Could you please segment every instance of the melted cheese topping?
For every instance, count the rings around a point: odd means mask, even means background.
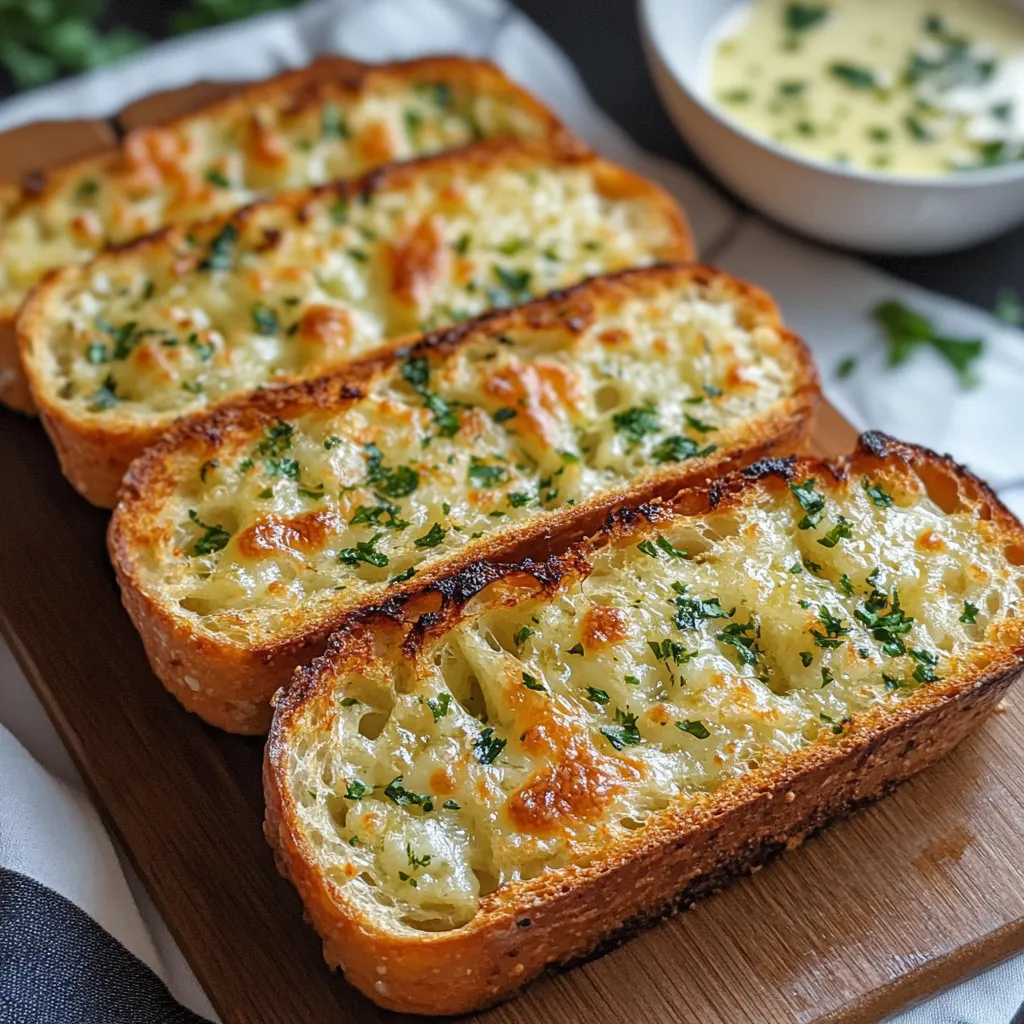
[[[477,597],[463,620],[413,654],[380,644],[373,661],[373,637],[356,632],[347,649],[366,669],[332,679],[329,694],[299,710],[287,754],[291,793],[310,848],[329,879],[390,931],[445,930],[469,921],[484,894],[551,869],[603,859],[661,811],[685,809],[756,765],[812,744],[834,744],[856,714],[878,703],[902,701],[919,689],[986,661],[998,636],[1019,636],[1024,570],[1008,558],[991,525],[966,508],[945,514],[914,475],[897,468],[882,480],[794,480],[808,498],[825,499],[817,516],[781,483],[750,487],[738,506],[642,529],[594,553],[588,578],[565,584],[548,600]]]
[[[506,167],[449,159],[347,200],[330,193],[252,208],[226,224],[217,222],[175,234],[169,244],[103,258],[48,303],[54,312],[45,325],[45,354],[54,389],[76,413],[108,421],[168,420],[264,384],[317,375],[393,338],[457,321],[491,307],[509,305],[591,275],[682,255],[677,223],[660,194],[605,195],[598,177],[609,169],[598,161],[556,161],[548,155],[517,153]]]
[[[293,613],[308,621],[336,606],[380,601],[387,581],[402,580],[514,524],[617,489],[691,458],[729,448],[794,394],[794,351],[775,327],[744,321],[743,306],[714,279],[710,287],[675,282],[650,296],[621,297],[587,325],[477,332],[447,357],[428,351],[384,370],[366,386],[365,396],[340,408],[314,411],[220,443],[214,461],[178,463],[176,495],[162,512],[159,541],[148,553],[149,586],[169,596],[204,629],[250,643],[259,622],[278,632]]]
[[[412,158],[491,137],[540,138],[551,129],[543,108],[525,108],[508,82],[496,74],[471,84],[424,68],[423,80],[377,70],[355,91],[336,82],[259,90],[259,94],[169,126],[135,130],[115,154],[49,174],[40,195],[27,189],[0,191],[0,307],[14,307],[46,269],[90,260],[104,246],[144,235],[165,224],[185,223],[237,208],[259,196],[355,176],[386,162]]]

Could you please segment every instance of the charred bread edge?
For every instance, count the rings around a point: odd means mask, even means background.
[[[359,613],[330,642],[326,655],[296,673],[294,686],[278,695],[264,763],[265,831],[280,871],[296,885],[308,916],[323,938],[325,959],[371,999],[389,1009],[426,1014],[462,1013],[492,1005],[539,976],[595,957],[801,842],[825,826],[880,798],[954,748],[994,707],[1021,672],[1024,644],[1019,628],[1008,646],[994,649],[991,663],[921,690],[898,705],[879,705],[857,716],[835,745],[806,747],[793,754],[765,760],[760,768],[728,782],[701,804],[684,812],[663,811],[646,825],[627,854],[586,867],[574,866],[499,890],[482,900],[479,913],[466,925],[450,932],[395,936],[346,911],[338,889],[326,880],[303,836],[287,786],[288,737],[306,704],[320,699],[327,688],[322,673],[345,661],[348,633],[366,628],[407,627],[407,644],[415,645],[457,622],[467,602],[492,582],[510,576],[532,576],[542,594],[586,571],[585,551],[627,534],[642,520],[656,522],[676,512],[698,514],[734,500],[748,484],[771,474],[791,478],[794,471],[831,472],[837,479],[864,466],[896,458],[929,475],[937,487],[954,478],[1003,530],[1014,558],[1024,561],[1024,529],[984,484],[947,458],[875,433],[862,435],[855,454],[832,461],[774,459],[756,464],[725,482],[681,495],[677,502],[610,517],[605,529],[589,542],[543,564],[499,565],[480,563],[425,589],[440,609],[411,626],[402,608],[414,595]]]
[[[98,417],[80,413],[59,398],[57,385],[38,365],[33,353],[46,347],[51,308],[59,305],[65,287],[105,262],[123,255],[168,246],[189,228],[176,225],[109,250],[92,262],[51,271],[29,294],[16,323],[22,364],[41,420],[57,452],[62,471],[76,489],[91,502],[106,508],[114,505],[120,483],[131,461],[152,444],[176,421],[169,417],[150,417],[145,423],[130,417]],[[690,259],[695,255],[687,220],[672,198],[659,187],[617,165],[605,161],[574,142],[526,143],[502,141],[481,143],[404,163],[387,165],[359,178],[259,200],[230,214],[200,222],[205,226],[244,221],[265,205],[300,206],[314,197],[335,195],[348,198],[402,185],[424,170],[451,165],[484,169],[546,159],[555,166],[592,165],[600,187],[617,196],[644,196],[659,206],[674,235],[663,258]],[[181,418],[188,421],[207,417],[223,405],[239,400],[238,395]]]
[[[211,723],[232,732],[265,733],[271,720],[270,698],[298,666],[323,651],[328,635],[352,610],[343,609],[319,622],[306,624],[270,644],[247,646],[219,640],[169,611],[166,602],[142,587],[134,550],[146,542],[148,511],[155,511],[174,482],[167,458],[182,445],[215,445],[232,430],[245,430],[310,407],[329,405],[360,394],[357,384],[382,366],[413,353],[434,349],[452,350],[483,327],[495,333],[551,315],[566,316],[559,306],[568,307],[570,326],[574,307],[586,313],[589,302],[615,293],[620,284],[671,281],[727,282],[744,302],[780,332],[790,350],[795,377],[794,393],[777,413],[762,420],[740,446],[663,469],[641,483],[550,514],[470,546],[404,584],[393,584],[392,594],[411,592],[476,560],[500,552],[506,557],[558,550],[598,529],[612,510],[674,495],[681,487],[695,485],[762,458],[797,451],[807,439],[820,391],[814,364],[802,339],[780,326],[778,309],[764,291],[700,265],[675,264],[621,272],[593,279],[511,310],[496,310],[428,335],[417,343],[391,346],[333,375],[278,390],[269,389],[225,407],[206,419],[184,421],[129,468],[108,533],[108,547],[129,616],[141,635],[154,672],[183,705]]]
[[[229,96],[201,106],[183,115],[134,130],[138,131],[153,127],[172,128],[199,120],[214,118],[234,108],[244,109],[278,92],[294,90],[297,105],[315,96],[316,87],[327,83],[337,84],[357,94],[369,79],[378,74],[415,77],[425,74],[442,74],[449,80],[499,83],[516,96],[519,105],[547,124],[547,137],[552,140],[564,140],[567,144],[572,136],[551,111],[531,94],[510,79],[490,61],[440,55],[431,57],[375,64],[339,57],[322,58],[299,70],[287,72],[248,84]],[[37,412],[21,363],[15,325],[19,307],[0,303],[0,402],[17,411],[31,415]],[[51,167],[28,176],[22,184],[0,183],[0,191],[29,190],[36,194],[45,190],[48,178],[78,175],[92,168],[102,168],[122,151],[123,143],[97,154]]]

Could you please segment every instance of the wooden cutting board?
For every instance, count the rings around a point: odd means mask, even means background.
[[[827,832],[756,875],[581,968],[537,982],[518,999],[470,1019],[485,1024],[744,1024],[868,1022],[1024,947],[1024,694],[1011,694],[1005,708],[949,757],[877,806]],[[279,877],[262,836],[261,741],[222,734],[183,711],[154,678],[121,603],[103,543],[107,513],[89,506],[64,482],[39,424],[0,411],[0,627],[66,743],[108,824],[116,834],[224,1022],[394,1022],[405,1018],[380,1011],[327,970],[293,889]],[[109,144],[110,125],[91,123],[0,137],[0,178],[25,169],[25,154],[52,159]],[[825,405],[815,428],[813,450],[826,455],[850,450],[854,432],[836,411]],[[129,108],[124,121],[140,125],[198,100],[194,89]]]

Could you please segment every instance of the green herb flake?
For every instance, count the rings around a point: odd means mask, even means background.
[[[507,740],[495,738],[493,727],[487,727],[481,731],[474,743],[474,753],[479,763],[483,765],[492,765],[506,745]]]
[[[971,625],[976,625],[976,617],[979,610],[977,606],[965,600],[963,603],[963,612],[959,618],[960,623]]]
[[[647,436],[660,431],[660,424],[658,419],[656,407],[653,402],[647,401],[641,406],[637,406],[613,415],[612,420],[615,430],[625,435],[632,447],[638,444]]]
[[[823,516],[825,504],[824,497],[815,490],[815,479],[811,478],[801,484],[790,484],[790,490],[806,514],[798,524],[799,529],[804,530],[817,526]]]
[[[384,537],[385,533],[377,533],[369,541],[359,542],[353,548],[345,548],[338,552],[337,559],[339,563],[355,567],[361,562],[377,567],[383,567],[389,564],[389,557],[382,552],[376,550],[376,545],[379,540]]]
[[[710,732],[700,720],[687,720],[685,721],[679,721],[675,722],[676,728],[698,739],[706,739],[710,736]]]
[[[231,534],[219,524],[208,524],[202,521],[194,509],[189,509],[188,514],[189,519],[197,526],[204,531],[203,535],[194,542],[191,551],[192,556],[203,556],[222,550],[230,540]]]
[[[830,65],[828,70],[831,75],[849,87],[856,90],[875,89],[879,87],[879,82],[875,72],[867,67],[846,62],[837,62]]]
[[[418,548],[423,549],[435,547],[442,543],[447,533],[447,531],[435,522],[426,534],[414,540],[414,545]]]
[[[570,648],[569,647],[568,653],[580,656],[584,656],[585,652],[583,645],[579,642],[578,642]]]
[[[865,492],[876,507],[883,508],[888,508],[893,506],[894,502],[890,494],[888,494],[880,484],[873,483],[866,475],[862,477],[862,486]]]
[[[642,739],[637,726],[637,715],[626,712],[617,707],[615,711],[615,724],[600,727],[599,731],[604,735],[614,749],[621,751],[624,747],[639,745]]]
[[[522,674],[522,684],[528,689],[539,692],[548,692],[543,682],[539,681],[536,677],[529,673],[524,671]]]
[[[823,537],[817,539],[817,543],[826,548],[834,548],[842,539],[851,539],[853,535],[852,530],[852,524],[844,517],[841,514],[837,516],[836,523]]]
[[[437,722],[448,714],[450,709],[452,698],[450,693],[444,692],[439,692],[436,698],[427,698],[425,703],[431,711],[434,722]]]
[[[605,690],[589,686],[585,689],[590,700],[600,705],[606,705],[610,702],[610,698],[608,694]]]

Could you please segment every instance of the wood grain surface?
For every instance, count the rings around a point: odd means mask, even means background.
[[[534,984],[518,999],[472,1019],[484,1024],[703,1024],[866,1023],[1024,946],[1024,696],[1011,693],[1007,706],[951,756],[880,804],[787,854],[782,860],[598,960]],[[324,967],[315,933],[304,923],[298,898],[278,874],[262,836],[261,741],[222,734],[185,712],[155,680],[121,604],[103,542],[107,513],[84,503],[64,480],[38,423],[0,411],[0,627],[71,752],[103,816],[118,837],[224,1022],[396,1022],[407,1018],[378,1010]],[[849,450],[855,433],[834,409],[822,409],[812,447],[820,455]],[[88,145],[85,132],[67,131],[68,151],[60,156],[60,134],[46,128],[51,159],[72,159]],[[27,169],[14,155],[0,177],[13,177]],[[106,129],[93,127],[91,146],[107,144]],[[143,121],[137,109],[125,119],[131,125]],[[14,150],[0,137],[0,158]]]

